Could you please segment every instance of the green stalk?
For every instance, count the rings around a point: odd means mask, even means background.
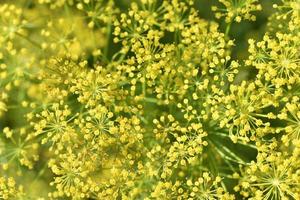
[[[231,22],[227,24],[225,32],[225,37],[228,37],[231,27],[232,21],[229,21]]]
[[[104,49],[104,53],[103,56],[106,61],[110,60],[108,58],[108,48],[110,43],[110,39],[112,27],[112,25],[110,21],[109,23],[107,23],[106,31],[107,31],[106,35],[107,43]]]

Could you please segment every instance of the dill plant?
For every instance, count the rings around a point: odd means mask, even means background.
[[[277,200],[300,199],[300,27],[300,0],[265,1],[261,0],[221,0],[217,1],[171,0],[120,0],[18,0],[14,1],[2,0],[0,6],[0,199],[39,199],[96,199],[195,200],[228,200],[239,199],[262,200]],[[249,36],[247,48],[241,48],[244,56],[238,56],[235,51],[244,44],[237,30],[254,23],[259,23],[264,27],[263,31],[251,30],[259,36]],[[266,23],[256,21],[263,14],[268,19]],[[211,10],[203,13],[201,8],[212,4]],[[215,18],[204,17],[210,15]]]

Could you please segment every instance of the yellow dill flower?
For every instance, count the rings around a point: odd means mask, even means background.
[[[51,9],[56,9],[61,7],[68,3],[73,3],[73,0],[38,0],[38,3],[41,4],[47,4],[49,5]]]
[[[286,104],[284,109],[278,114],[278,118],[283,120],[287,121],[287,124],[283,129],[285,132],[282,138],[283,141],[288,144],[290,141],[299,140],[300,138],[300,106],[299,101],[295,101],[295,102],[288,103]]]
[[[91,148],[95,149],[107,146],[109,146],[111,141],[111,135],[114,134],[114,121],[111,120],[112,116],[113,118],[113,113],[108,111],[107,108],[101,106],[97,106],[95,109],[89,110],[89,114],[82,117],[82,119],[79,119],[75,121],[81,129],[81,132],[85,133],[84,137],[92,146]],[[97,146],[99,145],[100,147]]]
[[[186,26],[190,25],[191,19],[192,21],[195,17],[197,21],[197,13],[193,7],[191,6],[195,3],[193,1],[189,0],[180,1],[176,0],[172,0],[170,1],[164,1],[162,6],[166,9],[166,10],[163,16],[164,20],[166,20],[165,29],[171,32],[175,32],[176,35],[178,31],[179,31],[183,30]],[[185,17],[188,15],[190,17]],[[175,37],[175,41],[176,43],[176,39]]]
[[[3,53],[4,59],[3,57],[2,62],[0,68],[0,74],[2,75],[0,83],[0,86],[4,88],[9,85],[12,87],[8,90],[12,90],[15,88],[20,88],[20,85],[23,85],[23,88],[26,88],[27,84],[31,81],[27,80],[33,78],[36,74],[37,69],[36,68],[35,64],[36,60],[35,61],[35,56],[30,53],[29,51],[24,48],[20,49],[20,50],[16,49],[14,50],[16,54],[14,55],[11,54],[10,51],[4,51]]]
[[[0,29],[1,33],[0,36],[0,44],[5,41],[14,40],[16,36],[21,36],[25,33],[24,27],[26,26],[27,22],[23,17],[22,9],[13,4],[2,4],[0,7],[0,12],[2,13],[0,19]]]
[[[244,80],[241,85],[230,85],[230,94],[224,96],[221,100],[221,106],[220,110],[222,113],[220,123],[220,127],[225,127],[229,129],[229,134],[236,143],[237,139],[254,140],[256,136],[262,136],[272,131],[270,127],[270,122],[264,120],[269,118],[273,118],[272,113],[268,114],[261,113],[263,109],[272,105],[275,105],[273,99],[268,95],[262,91],[259,91],[256,87],[254,83],[246,83]]]
[[[46,144],[44,143],[50,142],[51,146],[50,151],[55,147],[55,152],[57,153],[65,148],[65,144],[76,140],[76,134],[75,130],[73,126],[70,122],[77,116],[77,114],[73,115],[72,114],[68,106],[66,105],[63,106],[58,103],[54,103],[53,105],[37,114],[36,115],[34,120],[31,120],[31,124],[33,125],[35,131],[34,133],[35,137],[41,137],[41,144]]]
[[[300,160],[296,158],[299,156],[299,145],[297,145],[292,152],[277,152],[269,148],[262,147],[268,150],[267,151],[261,150],[259,147],[258,162],[253,162],[244,170],[244,174],[242,174],[242,179],[240,179],[240,184],[234,190],[240,190],[242,195],[247,198],[252,199],[275,199],[295,199],[295,200],[299,198],[299,179],[299,168],[298,170],[299,161]],[[271,144],[270,146],[276,145],[276,143]]]
[[[151,197],[154,199],[172,199],[177,198],[177,190],[180,184],[180,182],[178,181],[173,184],[171,181],[167,181],[165,182],[161,181],[156,184],[152,193],[151,192]]]
[[[219,32],[218,28],[219,28],[217,24],[213,23],[209,24],[206,22],[201,21],[193,23],[191,27],[185,28],[182,32],[182,43],[188,46],[184,50],[183,55],[183,59],[188,63],[201,66],[201,73],[203,74],[208,73],[209,69],[214,68],[211,70],[218,70],[216,68],[224,63],[222,60],[228,56],[228,49],[233,45],[233,41],[226,41],[224,33]]]
[[[89,28],[100,27],[102,23],[111,23],[115,20],[116,16],[114,16],[118,13],[118,9],[115,6],[113,0],[106,1],[102,0],[88,0],[90,1],[82,0],[78,0],[76,3],[76,8],[84,12],[86,16],[89,21],[88,26]]]
[[[72,57],[70,54],[66,54],[65,57],[52,57],[43,63],[43,67],[39,74],[38,78],[43,81],[35,87],[31,88],[32,90],[37,90],[38,92],[42,92],[44,96],[47,96],[47,98],[44,98],[44,103],[52,102],[56,102],[59,100],[65,100],[68,95],[72,93],[70,89],[72,81],[77,78],[77,77],[85,68],[87,64],[87,61],[81,61]],[[33,91],[31,92],[37,92]]]
[[[63,57],[68,54],[70,56],[74,59],[78,58],[84,52],[94,52],[95,56],[99,56],[99,51],[101,52],[100,48],[104,47],[106,44],[106,26],[103,25],[105,30],[100,29],[94,30],[89,29],[87,24],[85,20],[81,15],[76,12],[72,13],[72,17],[68,17],[68,15],[64,15],[57,18],[42,18],[43,22],[47,25],[42,27],[41,28],[39,36],[35,39],[38,43],[40,47],[47,55],[47,60],[51,57],[49,54],[53,55],[56,57]],[[51,13],[48,14],[51,15]]]
[[[191,200],[196,199],[194,200],[201,199],[218,199],[231,200],[235,199],[233,195],[230,195],[227,191],[226,193],[224,189],[221,185],[222,179],[220,176],[213,177],[210,173],[206,172],[203,172],[201,177],[197,179],[193,180],[189,179],[186,182],[185,187],[186,185],[188,189],[187,191],[183,190],[183,194],[178,195],[183,197],[181,198]]]
[[[41,195],[41,199],[86,199],[123,200],[142,199],[149,200],[238,199],[242,198],[256,200],[299,199],[299,158],[300,154],[299,109],[299,32],[300,12],[299,0],[279,0],[272,11],[266,6],[273,4],[267,0],[219,0],[220,7],[212,7],[218,21],[211,20],[212,11],[205,9],[210,2],[187,0],[19,0],[0,3],[0,187],[0,199],[33,199]],[[255,21],[255,12],[261,10],[260,2],[267,9],[258,16],[268,20],[269,25],[264,21],[236,24],[237,29],[228,37],[231,24],[244,20]],[[243,39],[262,35],[261,42],[249,41],[249,56],[245,59],[239,56],[246,54]],[[8,177],[15,177],[17,183],[25,186],[19,188],[13,179]]]
[[[280,87],[284,85],[291,86],[299,81],[299,55],[296,48],[299,48],[299,39],[293,35],[277,33],[275,38],[271,38],[270,36],[266,35],[264,36],[263,41],[259,42],[255,45],[254,40],[249,40],[250,45],[249,50],[250,54],[247,64],[252,65],[258,69],[260,75],[264,77],[267,81],[271,81],[276,87]]]
[[[10,170],[10,167],[16,166],[20,165],[28,167],[29,169],[33,169],[34,164],[38,161],[39,157],[38,152],[39,148],[39,144],[30,136],[30,132],[24,128],[11,130],[8,126],[3,129],[3,134],[5,135],[5,139],[1,137],[0,140],[1,141],[0,146],[0,158],[2,166],[4,170]],[[21,173],[20,168],[18,169],[19,173]]]
[[[95,107],[99,102],[103,103],[113,102],[115,98],[112,98],[115,93],[116,84],[117,80],[109,74],[107,70],[102,67],[98,66],[95,70],[91,70],[87,71],[85,70],[79,74],[77,74],[78,77],[72,81],[72,84],[70,88],[70,91],[78,96],[78,101],[81,103],[86,105],[86,107]]]
[[[177,168],[178,165],[186,166],[187,163],[192,163],[196,158],[202,152],[203,148],[203,146],[207,146],[207,142],[203,139],[208,134],[200,130],[196,130],[198,131],[194,133],[185,134],[187,135],[177,136],[176,139],[177,141],[172,143],[166,156],[167,156],[166,161],[166,166],[171,166]]]
[[[219,8],[215,6],[211,8],[215,13],[216,18],[220,18],[225,17],[225,21],[228,23],[235,21],[239,23],[243,20],[249,20],[254,21],[256,20],[256,16],[251,13],[255,11],[260,11],[262,8],[258,0],[219,0],[219,2],[226,8]]]
[[[82,199],[88,197],[87,193],[90,188],[89,183],[91,180],[87,178],[88,174],[93,168],[93,162],[84,159],[88,159],[88,157],[78,158],[74,153],[70,153],[66,154],[59,155],[59,159],[55,160],[50,160],[48,164],[54,174],[54,180],[49,184],[55,187],[57,191],[49,194],[50,197],[58,198],[63,196],[72,197],[72,199]]]
[[[287,32],[294,33],[296,36],[299,32],[300,22],[300,11],[299,13],[300,7],[300,2],[297,0],[284,0],[279,4],[275,4],[272,6],[278,10],[274,15],[271,16],[270,22],[273,18],[274,19],[278,20],[279,23],[273,24],[275,23],[271,24],[269,21],[269,27],[274,28],[276,31],[279,27],[280,30],[284,30]],[[288,26],[284,25],[288,24]]]
[[[161,178],[166,178],[170,176],[175,172],[178,167],[184,167],[193,163],[197,160],[198,156],[202,154],[203,148],[208,145],[205,138],[207,136],[206,132],[202,130],[202,125],[199,123],[189,123],[185,126],[178,123],[172,115],[167,116],[161,116],[159,120],[156,119],[152,122],[158,127],[153,130],[156,135],[156,138],[160,140],[168,146],[168,148],[164,156],[162,163],[163,170],[162,168]]]
[[[43,39],[47,42],[43,42],[41,45],[42,48],[45,49],[49,48],[51,50],[57,52],[55,53],[60,52],[59,54],[63,54],[67,51],[65,50],[70,50],[71,46],[76,42],[76,38],[74,35],[74,24],[72,23],[68,23],[67,19],[62,18],[54,20],[51,20],[47,22],[47,26],[46,28],[41,30],[41,35],[46,39]]]
[[[123,13],[120,15],[120,19],[114,22],[115,28],[113,33],[115,37],[114,42],[122,41],[123,49],[125,52],[129,50],[130,46],[141,38],[148,37],[155,38],[155,40],[159,40],[163,34],[162,30],[160,30],[156,27],[157,25],[161,26],[160,19],[163,11],[163,7],[157,7],[157,1],[151,1],[143,3],[142,1],[140,5],[132,3],[130,9],[127,14]]]
[[[203,172],[198,178],[192,179],[171,181],[162,181],[158,182],[150,196],[154,199],[175,199],[182,200],[186,199],[191,200],[206,199],[204,200],[214,199],[218,199],[231,200],[235,198],[223,189],[221,185],[222,178],[218,176],[214,177],[208,172]]]
[[[8,178],[4,177],[0,177],[0,198],[5,200],[14,199],[21,199],[24,193],[23,192],[23,186],[17,186],[15,181],[14,178],[10,177]]]

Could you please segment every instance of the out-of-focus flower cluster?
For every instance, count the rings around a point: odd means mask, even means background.
[[[216,20],[209,20],[201,17],[193,0],[136,0],[132,1],[96,0],[27,0],[0,1],[0,199],[98,199],[193,200],[214,199],[231,200],[235,199],[276,200],[300,199],[300,0],[283,0],[274,5],[264,35],[259,39],[249,39],[247,59],[235,58],[233,50],[239,42],[231,32],[231,27],[240,25],[246,20],[255,21],[257,12],[264,12],[259,0],[220,0],[212,7]],[[243,75],[248,70],[250,77]]]

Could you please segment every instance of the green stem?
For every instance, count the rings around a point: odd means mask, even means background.
[[[179,30],[177,27],[174,34],[174,38],[175,44],[179,44],[180,40]]]
[[[109,60],[108,57],[108,51],[110,40],[112,26],[111,23],[112,22],[108,23],[106,28],[107,28],[106,32],[107,31],[106,35],[107,43],[104,50],[104,55],[103,55],[105,60],[107,61]]]
[[[37,44],[37,42],[32,40],[28,37],[27,37],[20,33],[16,32],[16,36],[17,35],[22,38],[24,39],[35,46],[40,49],[42,49],[42,48],[38,42]]]
[[[35,177],[31,183],[31,185],[37,181],[44,173],[45,172],[47,167],[47,162],[38,173],[36,177]]]
[[[232,22],[231,20],[229,24],[228,22],[225,32],[225,36],[228,37],[231,27]]]
[[[143,95],[145,99],[146,97],[146,76],[144,72],[143,74],[144,80],[142,85],[143,89]]]

